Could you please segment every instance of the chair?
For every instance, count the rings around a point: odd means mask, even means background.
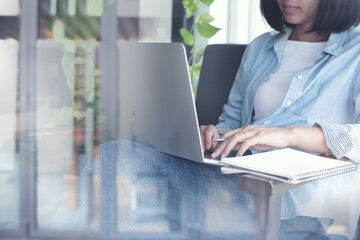
[[[208,45],[205,50],[203,63],[200,76],[196,98],[196,105],[199,123],[200,125],[217,124],[219,116],[222,112],[223,105],[227,102],[227,99],[241,61],[246,45],[226,44]],[[254,195],[253,239],[279,239],[280,221],[281,199],[282,193],[299,186],[303,184],[294,185],[271,180],[261,179],[255,179],[244,176],[239,183],[239,189],[246,191]],[[360,217],[358,223],[358,237],[354,239],[360,240],[360,235],[359,231],[360,225]],[[343,239],[343,236],[331,236],[335,239]]]
[[[207,45],[204,55],[201,74],[199,80],[196,98],[196,106],[199,123],[201,125],[216,124],[218,121],[218,117],[222,112],[223,105],[227,102],[228,96],[231,88],[243,54],[247,45],[225,44]]]

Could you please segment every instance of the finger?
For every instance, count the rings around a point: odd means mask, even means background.
[[[245,140],[245,136],[242,134],[236,133],[222,143],[215,151],[212,155],[213,158],[216,158],[221,155],[221,157],[225,157],[229,154],[231,150],[233,150],[238,143],[243,141]]]
[[[214,139],[216,134],[217,134],[217,129],[213,126],[211,125],[207,127],[205,131],[205,146],[206,150],[210,150],[212,146],[213,140]]]
[[[218,142],[214,142],[213,140],[220,137],[218,134],[217,135],[216,134],[212,140],[212,144],[211,149],[216,149],[218,144]]]
[[[224,146],[225,144],[226,146],[226,142],[227,140],[224,141],[224,142],[217,144],[217,146],[213,153],[211,155],[212,158],[216,158],[222,154]]]
[[[228,156],[232,150],[234,150],[237,146],[241,145],[242,142],[246,140],[246,136],[241,132],[242,133],[238,133],[232,136],[223,150],[222,154],[221,155],[222,158]]]
[[[243,141],[236,155],[236,157],[244,156],[242,155],[244,154],[246,150],[250,149],[251,147],[256,145],[258,143],[258,139],[257,137],[253,137],[251,138],[246,139],[248,140]]]
[[[223,152],[223,148],[226,146],[228,139],[222,142],[217,143],[216,149],[214,149],[214,151],[211,155],[211,157],[216,158]]]
[[[200,128],[200,133],[201,141],[203,152],[205,151],[205,146],[204,131],[204,127],[206,126],[201,125]]]

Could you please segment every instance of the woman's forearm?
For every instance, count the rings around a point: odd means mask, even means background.
[[[212,155],[215,158],[221,155],[223,157],[227,156],[232,150],[238,150],[236,156],[242,156],[247,149],[258,151],[262,151],[269,150],[274,148],[295,147],[302,149],[305,151],[320,153],[330,153],[330,151],[326,144],[325,138],[321,128],[313,127],[263,127],[251,125],[232,130],[223,134],[223,137],[227,139],[216,147],[216,149]]]
[[[330,153],[330,149],[327,147],[324,135],[322,129],[318,127],[286,127],[289,131],[290,135],[289,142],[289,146],[297,147],[306,151],[321,153]]]

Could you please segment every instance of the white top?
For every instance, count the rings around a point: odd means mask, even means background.
[[[283,56],[279,66],[275,73],[271,74],[269,80],[262,84],[255,95],[254,104],[254,109],[255,113],[254,118],[254,122],[262,120],[272,115],[282,104],[292,80],[298,72],[314,65],[316,61],[316,57],[322,52],[327,42],[305,42],[288,40],[285,46]],[[293,81],[300,81],[302,80],[297,78]]]

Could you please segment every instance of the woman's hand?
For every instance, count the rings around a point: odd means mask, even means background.
[[[259,151],[263,151],[268,150],[274,148],[283,148],[291,145],[292,143],[293,134],[292,127],[264,127],[254,126],[250,125],[224,133],[222,137],[227,138],[225,141],[218,145],[215,151],[211,156],[215,158],[221,155],[221,157],[225,157],[233,150],[238,150],[236,156],[242,156],[247,149]]]
[[[217,143],[212,141],[215,139],[220,137],[216,128],[214,125],[201,125],[200,128],[200,133],[201,137],[202,147],[204,151],[209,150],[213,150],[216,148],[217,144]]]

